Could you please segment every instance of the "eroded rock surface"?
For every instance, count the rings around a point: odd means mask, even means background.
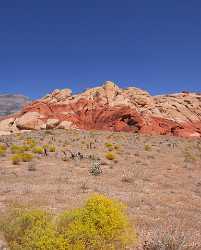
[[[181,93],[169,95],[151,96],[147,91],[132,87],[126,89],[122,89],[112,82],[107,81],[102,86],[89,89],[82,93],[73,95],[70,89],[56,90],[41,99],[33,102],[25,107],[20,113],[4,120],[0,121],[0,131],[12,132],[26,130],[52,129],[57,128],[70,129],[68,128],[91,130],[103,130],[118,131],[137,132],[147,134],[164,134],[186,137],[201,137],[201,93]]]

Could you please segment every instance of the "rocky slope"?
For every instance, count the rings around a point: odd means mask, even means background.
[[[9,115],[18,111],[26,104],[31,101],[28,98],[22,95],[3,94],[2,94],[0,96],[0,116],[2,116]]]
[[[137,132],[147,134],[154,134],[171,135],[187,137],[201,137],[201,93],[190,93],[186,92],[168,95],[152,96],[147,92],[137,88],[132,87],[125,89],[121,89],[115,84],[108,81],[101,86],[87,90],[81,94],[73,95],[70,89],[57,90],[41,99],[33,102],[22,109],[22,111],[10,117],[2,119],[0,123],[0,129],[1,133],[9,133],[30,130],[51,129],[56,128],[67,129],[71,128],[75,129],[96,130],[124,131],[131,132]]]

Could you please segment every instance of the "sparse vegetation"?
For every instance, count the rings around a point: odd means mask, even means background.
[[[144,149],[146,151],[151,151],[152,149],[150,145],[149,144],[145,144]]]
[[[121,181],[122,179],[122,182],[128,183],[132,183],[133,182],[133,178],[130,176],[124,174],[124,176],[123,174]]]
[[[7,148],[5,145],[1,145],[0,143],[0,156],[5,156]]]
[[[5,150],[6,152],[7,148],[5,145],[1,144],[0,145],[0,150]]]
[[[184,153],[184,161],[187,162],[195,162],[196,160],[196,156],[188,150],[185,150]]]
[[[169,229],[171,228],[165,228],[167,229],[163,230],[159,227],[159,229],[154,230],[152,233],[150,238],[144,242],[143,246],[143,250],[199,250],[200,246],[194,242],[193,241],[193,236],[188,234],[188,232],[184,233],[181,227],[179,230],[176,228]]]
[[[115,154],[112,152],[107,152],[105,155],[106,159],[111,160],[111,161],[115,159]]]
[[[32,149],[33,153],[38,154],[43,154],[44,152],[44,151],[43,147],[37,146],[36,146]]]
[[[24,153],[24,152],[29,150],[29,148],[25,145],[12,145],[11,148],[11,152],[14,154],[20,153]]]
[[[199,234],[201,225],[199,220],[201,183],[200,182],[200,140],[157,136],[150,137],[141,135],[137,137],[128,133],[120,133],[100,132],[93,136],[87,131],[77,131],[71,130],[65,131],[54,129],[49,135],[42,131],[32,131],[21,134],[17,138],[15,134],[0,137],[0,149],[4,149],[0,161],[0,177],[1,181],[0,190],[1,197],[0,204],[0,217],[14,203],[18,203],[47,209],[56,213],[70,209],[60,215],[52,215],[48,213],[48,225],[45,229],[37,226],[23,236],[24,246],[16,245],[15,250],[60,249],[64,250],[99,249],[99,245],[91,247],[90,243],[94,240],[93,244],[100,239],[95,233],[100,234],[100,227],[94,234],[94,227],[90,227],[80,224],[80,215],[85,207],[74,210],[75,207],[83,206],[83,200],[93,191],[123,200],[128,206],[128,211],[135,219],[139,237],[139,246],[133,247],[128,245],[128,249],[151,250],[176,250],[199,250],[201,245]],[[181,227],[180,232],[185,235],[186,248],[180,246],[181,238],[176,237],[169,229],[161,235],[157,233],[158,237],[152,237],[152,231],[153,227],[159,228],[162,223],[166,222],[168,217],[177,224],[181,221],[186,221],[185,227]],[[33,153],[34,149],[39,147],[43,149],[43,154]],[[100,249],[110,249],[110,245],[106,248],[104,244],[110,242],[107,237]],[[66,225],[66,219],[59,220],[65,214],[71,216]],[[197,238],[186,240],[186,232]],[[115,249],[121,249],[121,243],[115,241]],[[52,239],[58,238],[58,242],[54,246]],[[60,226],[63,222],[65,227],[62,232]],[[73,240],[77,237],[81,240],[77,243]],[[145,150],[145,145],[149,145],[151,149]],[[90,239],[87,230],[92,230]],[[70,232],[69,224],[74,230]],[[26,209],[27,213],[34,211]],[[89,242],[86,248],[85,241]],[[147,235],[146,242],[144,235]],[[109,159],[105,156],[109,154]],[[99,223],[95,220],[94,224]]]
[[[12,163],[15,165],[16,165],[23,161],[24,162],[29,162],[33,159],[33,155],[29,153],[18,153],[14,155],[13,155],[11,159],[12,159]]]
[[[100,161],[93,160],[92,163],[92,165],[89,172],[91,173],[91,175],[97,176],[101,174],[102,172]]]
[[[37,144],[37,142],[32,138],[28,138],[25,140],[25,144],[29,146],[31,148],[35,147]]]
[[[106,148],[110,151],[113,150],[113,144],[111,143],[105,143]]]
[[[21,162],[21,158],[20,154],[16,154],[14,155],[13,155],[11,159],[13,164],[16,165],[20,163]]]
[[[56,147],[54,145],[50,145],[48,149],[49,149],[49,152],[56,152]]]
[[[21,154],[20,155],[20,156],[23,162],[28,162],[32,160],[33,159],[33,155],[29,153],[23,153]]]

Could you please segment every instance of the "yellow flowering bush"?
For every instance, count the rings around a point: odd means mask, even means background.
[[[114,200],[108,198],[102,195],[94,195],[88,199],[84,207],[70,211],[66,211],[56,217],[46,212],[39,210],[28,210],[16,209],[0,220],[0,231],[4,232],[4,236],[8,243],[11,250],[21,250],[23,249],[30,250],[104,250],[125,249],[126,246],[135,244],[137,240],[137,236],[128,219],[125,213],[125,209],[124,205]]]

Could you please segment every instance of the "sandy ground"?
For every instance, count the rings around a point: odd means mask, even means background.
[[[166,226],[175,225],[194,236],[200,233],[201,229],[201,140],[184,139],[162,136],[145,136],[128,133],[116,133],[96,131],[91,132],[71,130],[72,131],[55,130],[51,131],[32,132],[19,135],[0,136],[0,144],[7,145],[8,149],[5,156],[0,157],[0,212],[6,211],[11,205],[24,205],[49,209],[55,212],[81,206],[86,199],[93,193],[100,193],[123,202],[127,205],[129,216],[138,229],[140,235],[162,225]],[[13,166],[11,159],[12,155],[10,148],[12,144],[22,145],[28,137],[35,140],[39,146],[53,143],[57,151],[43,155],[35,154],[32,162],[25,162]],[[103,173],[97,176],[91,174],[90,169],[98,162]],[[112,152],[115,158],[111,160],[106,159],[105,155],[108,151]],[[72,158],[70,153],[81,154],[83,158],[79,156]]]

